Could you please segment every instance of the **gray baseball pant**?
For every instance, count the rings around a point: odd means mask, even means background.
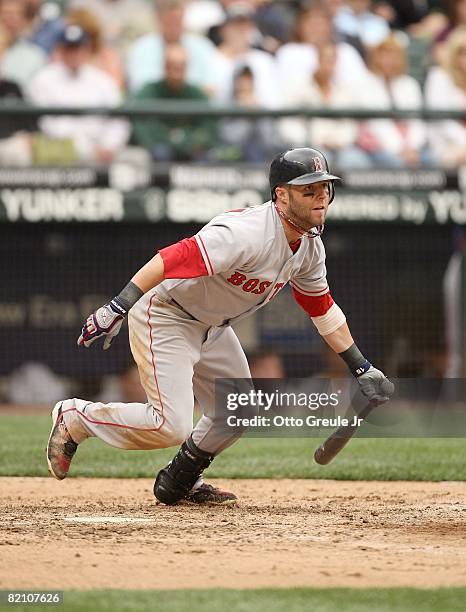
[[[79,399],[66,400],[63,405],[65,423],[73,439],[78,443],[88,437],[96,437],[113,446],[125,449],[154,449],[180,445],[192,432],[194,442],[200,449],[215,455],[234,443],[241,434],[237,431],[228,432],[222,415],[215,414],[215,378],[250,378],[249,366],[239,340],[230,326],[212,327],[196,320],[172,300],[169,295],[156,289],[143,296],[131,310],[128,317],[130,346],[139,371],[140,378],[148,399],[148,403],[94,403]],[[193,430],[194,396],[204,413]]]

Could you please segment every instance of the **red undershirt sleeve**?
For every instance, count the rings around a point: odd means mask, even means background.
[[[301,293],[292,286],[292,291],[295,299],[300,306],[312,317],[318,317],[326,314],[334,303],[333,299],[329,292],[319,296],[309,296]]]
[[[208,272],[195,238],[191,237],[180,241],[159,251],[164,264],[164,279],[173,279],[194,278],[208,275]]]

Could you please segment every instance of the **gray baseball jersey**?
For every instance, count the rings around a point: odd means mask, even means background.
[[[325,262],[325,249],[320,237],[303,239],[297,251],[293,253],[288,243],[279,217],[272,202],[239,211],[233,211],[218,215],[202,228],[195,238],[203,259],[208,275],[195,278],[167,279],[160,286],[195,318],[204,323],[214,326],[233,324],[264,306],[289,282],[300,293],[310,296],[320,296],[328,292]]]

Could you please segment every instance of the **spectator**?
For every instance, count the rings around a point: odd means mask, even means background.
[[[291,118],[282,120],[282,136],[287,146],[294,147],[307,146],[311,145],[324,152],[331,166],[342,168],[365,168],[370,165],[366,155],[355,145],[358,133],[357,123],[351,120],[316,118],[311,120]],[[310,77],[306,83],[291,89],[287,92],[287,105],[293,107],[324,107],[334,109],[355,107],[355,96],[345,83],[339,83],[335,76],[337,61],[337,44],[328,41],[318,49],[319,64],[317,69]]]
[[[440,31],[445,27],[446,17],[438,11],[430,12],[428,0],[380,0],[375,4],[374,12],[385,19],[392,29],[401,29],[407,36],[405,40],[409,41],[410,74],[416,78],[420,83],[424,82],[426,73],[432,61],[431,52],[433,41]]]
[[[186,49],[188,56],[187,79],[189,83],[200,87],[210,94],[216,89],[217,82],[215,69],[217,53],[214,45],[205,37],[189,33],[184,30],[183,23],[185,12],[185,2],[181,0],[159,0],[158,7],[159,33],[153,33],[145,35],[134,43],[129,52],[127,67],[127,72],[129,88],[133,92],[138,90],[146,83],[161,80],[163,73],[164,49],[167,44],[180,44]]]
[[[333,21],[338,13],[345,3],[345,1],[343,0],[323,0],[322,4],[323,4],[332,20]]]
[[[255,21],[263,37],[262,48],[271,52],[276,52],[280,45],[288,41],[290,36],[294,19],[293,2],[275,2],[272,0],[250,0],[256,10],[255,17]]]
[[[439,110],[453,110],[466,111],[466,27],[460,27],[450,36],[445,44],[445,54],[442,66],[432,67],[426,82],[426,104],[430,109]],[[466,128],[463,121],[455,120],[444,120],[431,125],[429,132],[431,146],[434,153],[442,164],[448,167],[455,167],[466,163]]]
[[[221,158],[238,161],[261,162],[279,152],[282,148],[275,129],[273,120],[265,118],[255,120],[246,118],[224,119],[220,124],[220,138],[225,148],[217,150]],[[238,69],[234,76],[233,97],[231,103],[241,108],[253,108],[259,106],[255,93],[254,74],[248,66],[243,66]]]
[[[145,403],[147,400],[147,396],[141,384],[138,369],[135,363],[132,363],[120,374],[119,379],[121,390],[121,401],[126,402],[141,402]]]
[[[233,94],[234,75],[236,70],[245,65],[249,67],[253,75],[254,89],[254,96],[259,106],[266,107],[279,107],[279,91],[277,87],[278,77],[276,65],[273,57],[263,51],[252,48],[251,43],[255,29],[253,9],[246,3],[233,4],[226,14],[225,20],[221,27],[220,33],[222,41],[218,48],[217,72],[221,76],[216,96],[217,101],[224,103],[231,101]]]
[[[438,64],[442,65],[445,59],[443,55],[447,40],[456,28],[466,26],[466,0],[448,0],[447,7],[447,15],[448,21],[437,35],[435,39],[435,45],[433,51],[434,58]]]
[[[448,22],[443,30],[438,34],[437,42],[445,42],[450,34],[453,32],[455,28],[466,25],[466,0],[447,0],[447,16]]]
[[[56,375],[47,364],[35,362],[25,362],[11,373],[7,397],[9,402],[15,405],[36,406],[47,406],[56,402],[70,391],[69,384]]]
[[[112,376],[104,378],[101,390],[96,398],[96,401],[105,402],[146,403],[147,401],[147,396],[141,384],[138,369],[134,362],[125,367],[118,376]]]
[[[99,21],[102,32],[104,43],[116,48],[122,57],[126,57],[129,48],[134,41],[150,31],[154,20],[154,0],[68,0],[68,10],[85,9],[93,13]]]
[[[322,343],[321,347],[320,364],[320,369],[313,375],[313,379],[331,380],[351,379],[351,375],[346,365],[339,355],[330,349],[330,348],[326,343]],[[344,384],[344,388],[348,391],[347,386]]]
[[[248,361],[250,368],[252,378],[257,379],[285,379],[285,369],[282,356],[275,350],[264,348],[260,348],[248,355]]]
[[[23,93],[20,87],[15,82],[0,78],[0,99],[2,103],[14,102],[23,99]],[[25,120],[22,118],[2,117],[0,124],[0,138],[7,138],[23,127]]]
[[[254,14],[254,21],[256,26],[252,46],[273,53],[277,50],[280,45],[288,40],[293,23],[294,15],[293,2],[274,2],[270,0],[230,0],[221,0],[220,5],[223,7],[221,16],[210,27],[208,31],[209,38],[218,46],[222,41],[220,30],[225,17],[229,10],[238,4],[248,5],[250,9]]]
[[[445,16],[442,12],[445,2],[428,0],[378,0],[373,11],[385,19],[389,23],[391,27],[407,31],[413,37],[422,37],[430,40],[437,36],[441,31],[447,27],[447,20]],[[449,0],[450,4],[454,4],[458,0]]]
[[[189,2],[187,5],[184,22],[186,27],[189,31],[197,33],[210,38],[210,30],[218,28],[218,24],[222,22],[224,16],[223,1],[211,0],[198,0],[195,2]],[[211,39],[214,44],[218,44],[218,41]]]
[[[351,36],[359,39],[364,47],[370,47],[378,44],[384,40],[390,33],[389,26],[385,20],[371,11],[371,0],[347,0],[336,15],[334,23],[337,31],[343,35]]]
[[[13,81],[23,88],[30,80],[46,63],[47,57],[43,50],[26,39],[28,23],[25,0],[0,0],[0,47],[3,51],[0,58],[0,72],[3,78]]]
[[[316,70],[318,63],[318,47],[333,40],[332,20],[330,14],[322,4],[316,4],[304,8],[298,13],[295,24],[293,36],[293,41],[281,47],[276,54],[280,77],[282,84],[294,86],[301,81],[305,80]],[[339,83],[353,82],[362,78],[366,74],[367,70],[363,60],[355,48],[346,42],[340,40],[337,44],[337,54],[336,77]]]
[[[215,127],[210,120],[178,117],[167,117],[162,120],[154,119],[134,121],[133,132],[133,140],[135,144],[142,146],[149,150],[154,158],[158,160],[196,160],[205,159],[208,150],[215,142]],[[155,82],[146,84],[133,98],[138,101],[167,99],[186,100],[195,100],[207,103],[208,97],[199,87],[189,84],[186,79],[188,60],[186,49],[177,43],[165,46],[165,74],[163,79]]]
[[[322,0],[322,4],[325,8],[331,20],[333,27],[333,37],[336,42],[347,42],[358,51],[362,58],[365,59],[366,52],[365,48],[358,37],[337,31],[335,27],[335,19],[340,10],[344,5],[344,0]]]
[[[222,42],[221,28],[225,22],[227,14],[231,8],[239,4],[254,15],[255,11],[251,0],[220,0],[219,4],[220,12],[214,23],[208,28],[207,37],[218,47]],[[258,29],[256,27],[252,35],[251,46],[255,46],[259,44],[261,35]]]
[[[34,104],[45,106],[116,107],[120,102],[120,94],[114,81],[102,71],[89,63],[90,53],[90,38],[83,29],[75,25],[68,25],[65,29],[59,45],[59,59],[42,69],[31,82],[29,89],[29,98]],[[62,117],[44,117],[40,122],[41,131],[47,138],[71,141],[78,159],[82,163],[96,163],[105,164],[110,163],[114,156],[126,144],[129,129],[125,120],[90,116],[82,117],[60,116]]]
[[[370,50],[369,57],[370,73],[364,83],[360,84],[360,105],[371,110],[387,110],[391,109],[410,110],[421,110],[423,105],[422,92],[417,81],[406,73],[407,65],[406,48],[398,35],[392,34],[381,43]],[[408,166],[415,167],[431,163],[425,148],[427,140],[427,131],[423,122],[419,120],[409,120],[376,119],[363,122],[360,133],[359,144],[364,149],[374,165],[384,167],[401,167]]]
[[[30,120],[19,117],[16,118],[7,116],[0,119],[0,164],[3,166],[27,166],[31,164],[31,134],[36,128],[36,121]],[[13,102],[23,99],[23,92],[15,82],[6,80],[0,78],[0,101],[3,103]]]
[[[421,39],[431,41],[435,39],[438,35],[447,25],[447,19],[444,13],[444,1],[440,0],[410,0],[421,6],[421,11],[425,11],[425,16],[419,21],[408,26],[407,31],[412,38]],[[402,4],[405,0],[396,0],[397,4]]]
[[[423,0],[378,0],[374,7],[373,13],[381,17],[393,28],[405,30],[411,25],[420,22],[428,13],[428,4]]]
[[[43,50],[47,55],[51,54],[62,35],[64,27],[64,22],[61,16],[60,8],[58,4],[53,2],[45,2],[42,0],[26,0],[26,11],[28,22],[29,36],[29,40]]]
[[[116,49],[109,45],[104,44],[103,39],[102,30],[98,20],[92,12],[86,9],[75,9],[68,12],[66,16],[66,23],[71,24],[78,25],[86,32],[89,37],[90,45],[90,55],[89,62],[112,77],[120,89],[124,90],[125,78],[123,64],[120,56]]]

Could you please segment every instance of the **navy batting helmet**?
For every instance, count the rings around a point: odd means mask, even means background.
[[[272,200],[275,201],[275,188],[280,185],[286,184],[297,185],[303,185],[326,181],[331,181],[330,203],[334,198],[334,185],[333,181],[342,179],[339,177],[329,173],[328,163],[322,152],[312,148],[295,148],[279,154],[272,160],[269,172],[269,180]]]

